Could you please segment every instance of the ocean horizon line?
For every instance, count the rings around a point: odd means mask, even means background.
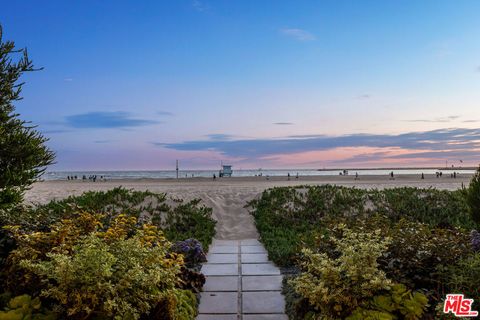
[[[233,170],[232,177],[242,177],[269,176],[273,177],[288,176],[333,176],[353,174],[377,176],[387,175],[391,172],[400,175],[414,175],[429,174],[434,175],[438,172],[443,172],[449,174],[454,172],[466,174],[473,174],[476,170],[472,167],[450,167],[446,168],[428,167],[415,168],[409,167],[402,167],[398,168],[359,168],[309,169],[292,168],[288,169],[243,169]],[[42,177],[43,180],[67,180],[73,177],[75,179],[88,179],[94,176],[98,179],[110,179],[117,180],[122,179],[126,180],[135,179],[165,179],[188,178],[212,178],[214,175],[219,176],[219,169],[214,169],[210,170],[204,169],[195,170],[190,168],[189,170],[179,170],[177,175],[177,170],[86,170],[64,171],[50,171],[45,173]]]

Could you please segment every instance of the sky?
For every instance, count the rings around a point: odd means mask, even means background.
[[[177,158],[182,169],[217,169],[221,161],[232,164],[236,169],[275,168],[317,168],[470,165],[479,165],[480,152],[480,0],[401,0],[243,1],[207,0],[136,1],[111,0],[95,1],[20,1],[0,0],[0,19],[4,40],[13,40],[19,48],[26,47],[35,65],[44,69],[24,76],[23,100],[15,104],[22,118],[33,122],[49,140],[48,144],[58,157],[49,170],[155,170],[174,169]]]

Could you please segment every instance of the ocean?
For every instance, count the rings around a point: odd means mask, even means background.
[[[95,174],[98,178],[103,177],[107,179],[171,179],[176,178],[176,170],[156,170],[154,171],[50,171],[45,173],[42,177],[43,180],[67,180],[67,176],[77,176],[80,180],[84,174],[87,178]],[[301,169],[267,169],[245,170],[235,170],[234,168],[232,177],[252,177],[257,175],[270,176],[286,176],[290,173],[291,176],[295,176],[298,172],[298,176],[335,176],[340,174],[340,169],[333,170]],[[476,170],[459,168],[451,169],[401,169],[350,169],[347,174],[354,175],[357,171],[359,175],[389,175],[392,170],[395,175],[414,174],[434,174],[441,171],[444,174],[449,175],[454,172],[466,174],[473,174]],[[215,174],[218,178],[219,170],[179,170],[179,178],[203,177],[210,178]]]

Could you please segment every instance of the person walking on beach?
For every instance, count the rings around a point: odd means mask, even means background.
[[[214,172],[213,177],[214,182],[216,180],[216,176]]]
[[[422,181],[424,178],[424,173],[422,172],[421,177]]]
[[[296,176],[297,181],[299,179],[299,175],[297,171]]]
[[[391,171],[390,176],[390,180],[394,180],[395,178],[394,179],[394,175],[393,171]]]
[[[359,176],[357,171],[355,174],[355,180],[358,180],[358,176]]]
[[[287,174],[288,182],[290,179],[290,173]]]

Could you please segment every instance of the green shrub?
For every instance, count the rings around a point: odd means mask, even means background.
[[[33,299],[30,295],[25,294],[20,296],[15,297],[10,300],[4,311],[0,311],[0,320],[22,320],[26,319],[37,320],[52,320],[56,319],[56,315],[52,312],[44,309],[42,307],[40,299],[37,297]]]
[[[285,312],[290,320],[305,320],[314,319],[316,312],[306,299],[296,292],[291,280],[295,278],[295,275],[284,275],[282,286],[282,293],[285,297]]]
[[[301,264],[303,273],[291,281],[292,286],[298,294],[308,300],[309,304],[323,316],[331,319],[342,318],[349,315],[364,302],[384,290],[389,290],[392,283],[378,267],[377,260],[387,248],[390,239],[381,237],[380,232],[368,233],[358,233],[344,228],[342,239],[333,239],[339,254],[337,258],[330,258],[326,253],[314,253],[308,249],[303,250],[304,258]]]
[[[445,286],[442,280],[441,273],[444,267],[455,264],[460,260],[468,256],[471,252],[469,233],[458,229],[452,229],[432,228],[425,224],[416,222],[402,220],[389,228],[384,229],[383,234],[390,237],[392,241],[385,254],[380,259],[381,268],[386,271],[388,276],[393,280],[408,285],[410,288],[427,289],[431,291],[435,291]],[[443,296],[443,292],[438,292],[436,298]]]
[[[86,213],[78,213],[70,219],[65,219],[52,225],[50,230],[42,232],[33,232],[23,229],[18,226],[9,227],[5,227],[16,242],[16,249],[11,252],[6,261],[4,269],[2,271],[3,283],[7,290],[16,294],[29,293],[36,296],[42,288],[42,283],[35,274],[21,267],[21,261],[28,259],[39,261],[46,260],[49,253],[56,253],[71,252],[72,248],[82,237],[97,231],[101,225],[99,216]]]
[[[305,247],[315,248],[313,234],[319,230],[328,230],[327,224],[342,222],[354,225],[378,216],[382,217],[382,228],[396,223],[403,219],[424,224],[429,228],[454,229],[454,227],[469,228],[475,225],[471,219],[464,195],[461,191],[447,191],[431,189],[403,188],[380,190],[365,190],[336,186],[315,186],[285,187],[274,188],[264,191],[261,196],[248,204],[263,242],[269,254],[269,258],[281,266],[290,266],[295,264],[300,248]]]
[[[414,221],[421,222],[433,227],[449,227],[456,226],[466,228],[471,228],[474,224],[469,214],[469,210],[465,200],[463,192],[460,190],[455,191],[441,190],[432,188],[426,189],[411,187],[398,188],[386,189],[379,191],[368,191],[370,192],[374,207],[373,212],[383,214],[389,217],[391,221],[398,221],[406,218]]]
[[[252,201],[248,205],[255,220],[260,237],[268,252],[269,258],[281,266],[294,269],[299,265],[304,267],[305,261],[312,260],[311,255],[336,262],[342,254],[338,249],[337,241],[343,238],[343,229],[336,226],[343,224],[353,232],[361,234],[378,232],[381,238],[390,238],[390,243],[377,259],[378,267],[392,283],[404,284],[410,290],[421,290],[429,298],[431,306],[424,313],[425,318],[433,317],[436,305],[444,296],[448,289],[444,274],[445,269],[468,257],[477,246],[477,239],[474,232],[470,240],[469,232],[475,225],[470,215],[464,190],[446,191],[433,189],[399,188],[380,190],[361,190],[352,188],[332,186],[302,186],[267,189],[259,198]],[[313,301],[318,293],[312,288],[318,285],[311,279],[306,280],[305,273],[286,286],[286,301],[292,319],[314,318],[318,316],[318,309]],[[292,292],[295,281],[303,281],[305,295],[299,291]],[[379,310],[369,308],[364,300],[357,306],[378,315]],[[307,258],[302,257],[299,253],[303,247],[310,250]],[[332,309],[328,301],[321,301],[326,309]],[[402,318],[397,310],[389,316]],[[361,269],[365,263],[356,262],[357,268]],[[387,290],[374,295],[390,295]],[[351,315],[346,313],[341,316]]]
[[[2,279],[8,275],[1,274],[4,272],[2,272],[5,266],[6,261],[10,253],[15,247],[15,241],[9,234],[6,229],[1,228],[0,231],[0,279]],[[4,288],[3,282],[0,282],[0,292],[3,292]]]
[[[480,166],[476,172],[471,181],[468,189],[467,190],[467,200],[469,207],[472,220],[480,226]]]
[[[146,319],[151,320],[193,320],[197,314],[196,310],[197,304],[197,298],[191,291],[187,290],[175,290],[173,295],[171,295],[162,298],[160,302],[157,305],[152,311]]]
[[[215,231],[216,222],[212,217],[212,209],[205,206],[200,206],[200,199],[196,199],[185,203],[183,200],[178,200],[176,206],[169,207],[166,216],[165,221],[156,224],[163,230],[167,238],[171,241],[180,241],[192,238],[199,240],[205,249],[207,250],[212,241]]]
[[[414,320],[421,319],[427,306],[428,300],[424,294],[417,292],[413,293],[404,286],[405,285],[397,284],[392,286],[390,292],[387,294],[379,295],[374,297],[362,307],[357,308],[350,316],[345,319],[350,320],[374,320],[378,319],[393,320],[397,319]]]
[[[46,204],[31,208],[19,207],[3,220],[5,225],[19,225],[26,230],[44,231],[49,229],[51,225],[56,223],[63,219],[69,218],[80,212],[101,213],[103,217],[101,222],[105,227],[109,226],[111,221],[120,214],[123,214],[137,218],[138,223],[151,223],[162,229],[169,240],[174,241],[180,241],[190,238],[194,238],[200,241],[206,250],[209,246],[215,233],[215,220],[211,217],[212,209],[200,204],[200,200],[196,199],[186,202],[179,199],[167,202],[167,195],[163,193],[158,194],[147,191],[135,191],[119,187],[106,191],[90,191],[78,196],[71,196],[62,200],[54,200]]]
[[[145,245],[146,234],[140,233],[132,238],[114,241],[110,243],[93,234],[81,240],[78,244],[74,246],[71,254],[61,253],[47,253],[48,260],[39,262],[28,260],[22,261],[22,266],[32,271],[39,276],[42,281],[48,281],[47,287],[41,291],[41,295],[55,301],[58,306],[68,317],[80,319],[93,314],[108,317],[116,317],[138,319],[141,315],[149,312],[156,304],[161,296],[174,294],[182,261],[174,256],[169,256],[168,247],[160,241],[154,246]]]
[[[183,314],[191,314],[185,304],[189,302],[195,310],[196,304],[187,293],[181,292],[180,286],[184,285],[180,276],[184,266],[183,256],[170,252],[171,244],[155,226],[149,225],[136,226],[137,218],[119,214],[106,230],[101,223],[105,215],[80,213],[53,225],[50,231],[42,232],[26,232],[17,227],[10,228],[19,246],[10,255],[8,261],[8,281],[9,289],[38,293],[53,303],[52,307],[63,317],[78,319],[97,317],[136,319],[147,315],[163,301],[174,304],[167,308],[173,312],[178,309]],[[181,297],[189,300],[184,301]],[[174,319],[177,315],[173,313]]]
[[[454,293],[463,293],[468,298],[474,298],[477,307],[480,305],[479,301],[480,297],[480,253],[476,253],[460,260],[457,264],[449,266],[446,271],[446,278],[445,280],[449,289],[449,292]]]

